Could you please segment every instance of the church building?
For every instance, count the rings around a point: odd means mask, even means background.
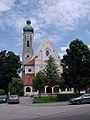
[[[23,51],[22,56],[23,70],[23,74],[24,90],[24,96],[35,94],[37,94],[37,92],[34,92],[32,86],[32,81],[35,76],[39,71],[44,69],[46,65],[50,55],[53,57],[54,57],[55,61],[61,72],[62,72],[61,60],[60,57],[50,42],[48,38],[49,37],[45,37],[42,41],[39,47],[34,54],[33,49],[33,42],[34,34],[34,30],[31,26],[31,21],[29,20],[26,21],[26,25],[23,29]],[[57,86],[54,86],[50,88],[50,86],[45,86],[45,94],[50,93],[48,92],[54,93]],[[59,93],[59,89],[58,87],[58,91]]]

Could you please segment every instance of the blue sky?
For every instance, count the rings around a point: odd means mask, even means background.
[[[23,40],[22,39],[22,35],[23,31],[22,30],[25,25],[25,21],[28,19],[30,19],[35,32],[34,35],[34,50],[36,50],[39,46],[44,37],[47,36],[53,45],[56,50],[60,55],[62,57],[63,54],[71,41],[77,38],[81,40],[90,47],[90,0],[0,0],[0,50],[5,50],[12,51],[21,56],[22,56],[22,44]]]

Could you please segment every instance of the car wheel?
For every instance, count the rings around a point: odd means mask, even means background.
[[[81,104],[81,101],[77,100],[79,101],[76,101],[77,104]]]

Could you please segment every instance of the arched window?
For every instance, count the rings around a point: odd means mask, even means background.
[[[29,47],[29,41],[27,41],[27,47]]]
[[[50,51],[46,50],[46,56],[49,56],[49,52]]]
[[[29,87],[27,87],[26,90],[26,92],[31,92],[31,88]]]
[[[52,93],[52,87],[50,86],[49,85],[46,89],[46,93]]]
[[[54,89],[54,93],[59,93],[59,87],[55,86]]]

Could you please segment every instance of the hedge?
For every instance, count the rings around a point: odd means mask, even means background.
[[[6,92],[2,89],[0,89],[0,95],[4,95],[5,93]]]
[[[72,93],[74,94],[57,94],[57,101],[67,101],[71,98],[78,97],[80,95],[76,93]]]

